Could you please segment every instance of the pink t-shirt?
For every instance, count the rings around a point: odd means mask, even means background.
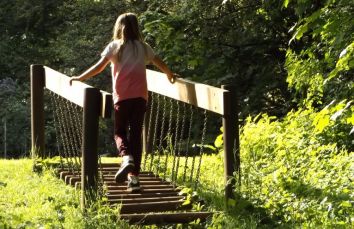
[[[119,49],[120,49],[123,42],[120,40],[114,40],[108,44],[104,50],[101,54],[102,57],[105,57],[110,60],[111,64],[112,79],[113,93],[113,99],[114,103],[124,100],[132,98],[137,98],[141,97],[147,100],[148,98],[148,93],[146,77],[146,64],[152,61],[155,55],[151,47],[148,44],[140,42],[139,40],[129,41],[125,44],[123,51],[121,55],[121,59],[118,63],[117,54]]]

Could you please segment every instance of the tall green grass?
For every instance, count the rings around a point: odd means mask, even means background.
[[[324,127],[322,120],[323,116],[322,111],[318,113],[311,110],[291,111],[282,121],[265,115],[254,118],[248,118],[242,129],[241,142],[241,152],[243,184],[240,195],[249,202],[249,207],[261,209],[265,213],[261,215],[275,226],[297,228],[354,228],[354,154],[341,145],[343,139],[350,138],[349,131],[342,124],[328,119]],[[332,130],[337,129],[341,124],[341,132]],[[327,116],[332,115],[328,111]]]

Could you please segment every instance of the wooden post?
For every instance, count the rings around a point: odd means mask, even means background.
[[[31,152],[32,150],[32,156],[45,158],[45,152],[44,129],[44,98],[43,100],[45,82],[44,75],[44,69],[42,65],[31,65],[30,69],[31,91],[31,133],[32,147]]]
[[[81,187],[82,192],[81,205],[84,210],[86,206],[89,206],[96,196],[97,192],[98,166],[98,154],[97,150],[98,144],[98,130],[101,96],[99,90],[95,88],[86,88],[84,92],[83,120],[83,131],[82,148]]]
[[[225,193],[226,201],[231,198],[233,198],[233,190],[235,186],[235,178],[236,174],[233,173],[237,172],[239,175],[240,166],[239,143],[238,113],[237,102],[237,92],[235,86],[227,85],[222,85],[222,89],[228,90],[230,92],[225,94],[224,101],[224,107],[225,113],[223,117],[223,130],[224,152],[224,161],[225,189]]]

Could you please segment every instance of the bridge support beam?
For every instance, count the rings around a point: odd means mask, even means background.
[[[226,85],[222,85],[222,89],[228,90],[228,93],[225,94],[224,101],[224,109],[225,113],[222,118],[223,126],[224,155],[224,165],[225,187],[225,191],[226,203],[230,198],[234,198],[233,191],[236,183],[236,179],[238,180],[238,184],[240,184],[240,150],[239,135],[238,112],[238,105],[237,90],[236,86]]]

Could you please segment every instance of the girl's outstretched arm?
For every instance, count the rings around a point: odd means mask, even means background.
[[[73,76],[70,80],[70,86],[72,83],[72,81],[83,81],[92,77],[98,74],[103,71],[109,62],[109,61],[106,57],[102,57],[100,60],[88,69],[85,72],[78,76]]]
[[[163,61],[162,59],[161,59],[157,56],[156,55],[152,61],[152,63],[160,69],[160,70],[166,74],[170,82],[173,83],[175,82],[176,77],[179,77],[179,75],[175,73],[172,72],[169,68]]]

